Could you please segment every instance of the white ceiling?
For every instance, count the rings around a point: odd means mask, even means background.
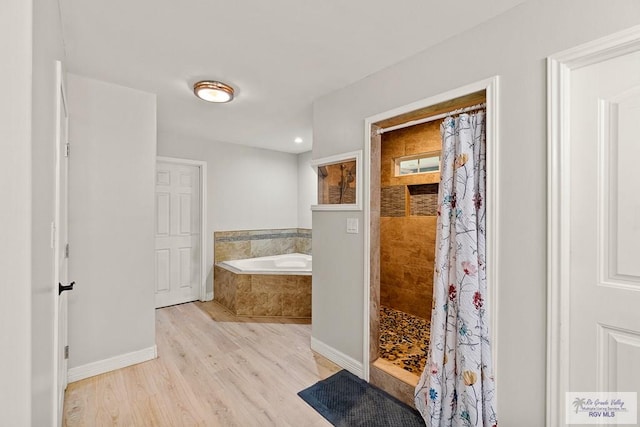
[[[428,0],[135,0],[59,0],[67,55],[67,69],[71,72],[157,94],[159,130],[217,141],[235,143],[294,153],[310,151],[312,142],[311,119],[313,99],[345,86],[489,19],[525,0],[493,0],[489,2],[462,0],[451,2]],[[220,80],[236,88],[236,100],[227,104],[210,104],[195,98],[192,93],[192,83],[202,79]],[[297,135],[305,139],[301,145],[292,142]]]

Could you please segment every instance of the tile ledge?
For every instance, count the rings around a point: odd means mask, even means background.
[[[419,380],[419,376],[413,374],[397,366],[392,363],[381,358],[378,358],[371,364],[380,370],[409,385],[413,387],[417,386]]]

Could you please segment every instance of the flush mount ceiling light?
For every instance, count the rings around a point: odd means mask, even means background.
[[[229,85],[216,81],[200,81],[195,83],[193,87],[194,94],[199,98],[205,101],[217,103],[223,103],[231,101],[234,96],[234,89]]]

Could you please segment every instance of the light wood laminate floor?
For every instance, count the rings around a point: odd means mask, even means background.
[[[310,350],[310,325],[298,320],[272,319],[236,318],[215,302],[200,303],[196,302],[156,310],[156,339],[159,357],[154,360],[69,384],[65,395],[64,426],[240,426],[244,427],[259,426],[330,426],[322,417],[295,393],[340,370],[338,366]]]

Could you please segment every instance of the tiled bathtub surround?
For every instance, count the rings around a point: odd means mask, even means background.
[[[214,232],[214,263],[228,260],[252,258],[258,257],[291,253],[298,253],[311,254],[311,230],[299,228],[285,229],[246,230],[238,231],[224,231]]]
[[[311,276],[285,275],[261,275],[237,274],[215,265],[214,270],[214,299],[238,316],[274,316],[311,318]]]
[[[307,318],[311,318],[311,276],[287,275],[259,275],[237,274],[214,265],[214,299],[238,316],[273,316]],[[311,254],[311,229],[291,228],[293,229],[275,229],[214,232],[214,260],[216,264],[223,261],[295,253]]]

